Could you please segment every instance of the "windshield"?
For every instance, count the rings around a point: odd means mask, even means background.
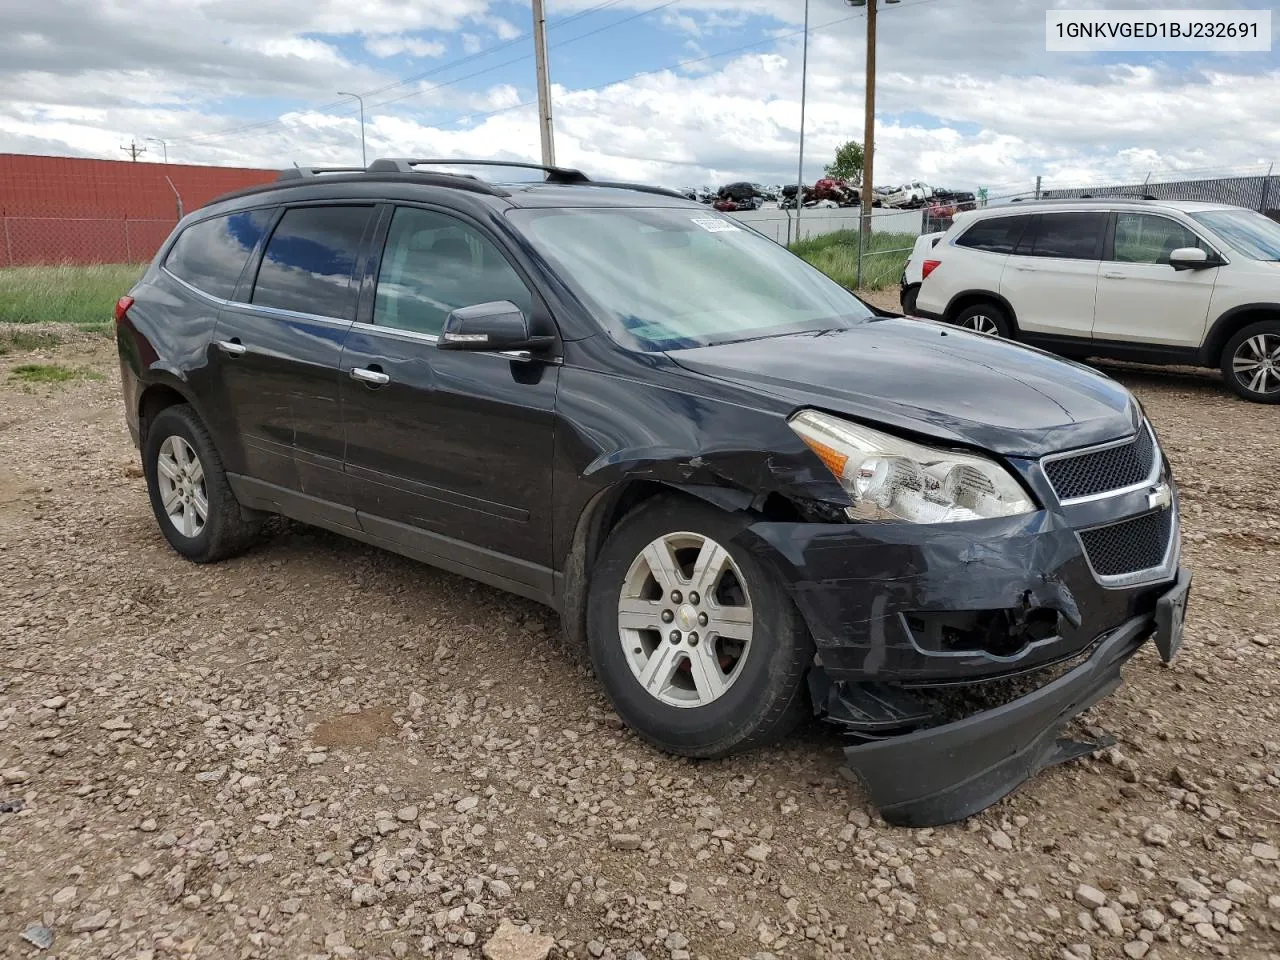
[[[514,209],[509,216],[542,254],[559,267],[563,278],[612,328],[643,350],[661,351],[787,334],[846,328],[871,318],[873,314],[856,297],[784,248],[724,217],[688,208]]]
[[[1272,261],[1280,260],[1280,224],[1258,213],[1243,209],[1191,213],[1192,218],[1214,232],[1236,251],[1251,259]]]

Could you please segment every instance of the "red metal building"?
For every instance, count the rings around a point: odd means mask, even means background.
[[[222,193],[274,180],[278,172],[274,170],[5,154],[0,154],[0,267],[24,264],[141,262],[150,259],[178,220],[179,196],[182,209],[188,213]]]

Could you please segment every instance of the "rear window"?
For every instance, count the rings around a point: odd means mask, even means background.
[[[1102,241],[1106,228],[1108,214],[1102,212],[1047,213],[1040,216],[1037,223],[1024,233],[1017,246],[1016,253],[1020,256],[1081,260],[1100,259]]]
[[[252,297],[253,304],[327,317],[354,319],[350,284],[361,240],[373,209],[369,206],[293,207],[285,212],[267,244],[258,273]]]
[[[185,229],[172,246],[164,262],[165,269],[203,292],[222,299],[229,299],[234,295],[240,275],[251,253],[266,230],[271,214],[270,210],[254,210],[211,218],[191,225]]]
[[[1029,215],[993,217],[981,220],[974,224],[955,241],[956,245],[989,252],[1007,254],[1012,252],[1030,216]]]

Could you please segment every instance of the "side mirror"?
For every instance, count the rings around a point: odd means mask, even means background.
[[[444,350],[492,351],[544,350],[555,342],[554,337],[533,335],[529,331],[527,319],[521,310],[512,302],[504,300],[481,303],[456,309],[447,315],[437,347]]]
[[[1205,250],[1195,247],[1186,247],[1173,250],[1170,255],[1169,260],[1170,265],[1177,271],[1203,269],[1221,265],[1221,260],[1215,256],[1211,257]]]

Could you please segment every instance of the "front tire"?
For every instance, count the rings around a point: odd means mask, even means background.
[[[143,453],[144,468],[151,504],[162,533],[176,551],[194,562],[205,563],[219,561],[244,551],[255,539],[261,527],[260,519],[242,509],[230,487],[220,458],[206,427],[189,405],[181,404],[165,408],[148,427]]]
[[[1280,403],[1280,321],[1266,320],[1248,326],[1237,332],[1228,342],[1223,352],[1220,364],[1224,381],[1237,395],[1252,402],[1270,404]]]
[[[1012,326],[1005,311],[999,306],[990,302],[982,302],[965,308],[954,317],[953,324],[976,332],[1007,339],[1011,338]]]
[[[705,505],[675,497],[660,497],[646,502],[614,529],[602,549],[591,578],[588,596],[588,650],[596,673],[621,718],[646,741],[667,752],[694,757],[716,757],[777,740],[791,731],[807,711],[804,678],[812,659],[812,643],[800,615],[775,574],[734,541],[746,523]]]

